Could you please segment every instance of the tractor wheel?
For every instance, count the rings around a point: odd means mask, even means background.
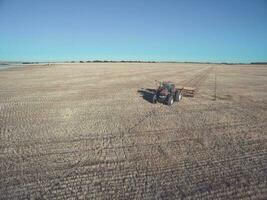
[[[179,102],[180,100],[181,102],[182,96],[182,92],[178,90],[177,92],[176,90],[175,97],[175,101]]]
[[[174,99],[172,95],[170,95],[167,100],[167,105],[171,106],[174,102]]]
[[[157,103],[157,95],[155,94],[152,99],[152,103],[154,104]]]

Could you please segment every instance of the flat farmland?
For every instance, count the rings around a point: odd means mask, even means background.
[[[0,71],[0,199],[146,199],[267,199],[267,65],[178,64],[172,63],[91,63],[89,64],[58,64],[7,68]],[[194,98],[184,97],[181,102],[169,106],[150,103],[151,91],[156,88],[155,80],[169,80],[180,86],[196,87],[197,92]]]

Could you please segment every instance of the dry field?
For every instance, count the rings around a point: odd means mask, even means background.
[[[126,64],[60,64],[49,66],[32,66],[0,70],[0,199],[69,199],[195,199],[199,198],[212,199],[267,199],[267,65],[221,65],[189,64]],[[155,80],[169,80],[181,85],[197,87],[198,91],[194,98],[186,98],[170,107],[160,104],[149,103],[150,89],[155,88]]]

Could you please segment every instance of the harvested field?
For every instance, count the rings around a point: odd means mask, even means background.
[[[267,66],[259,65],[175,64],[160,63],[140,64],[117,63],[96,64],[58,64],[50,66],[31,66],[20,68],[10,68],[0,70],[0,199],[64,199],[68,198],[87,199],[195,199],[199,198],[220,199],[263,199],[267,197]],[[151,92],[155,87],[155,80],[170,80],[180,86],[197,88],[194,98],[188,97],[170,107],[165,105],[150,103]]]

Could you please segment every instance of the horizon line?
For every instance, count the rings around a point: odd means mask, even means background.
[[[263,61],[245,62],[233,62],[221,61],[223,62],[217,61],[187,61],[167,60],[133,60],[129,59],[123,60],[123,59],[118,60],[100,59],[78,60],[74,59],[76,60],[63,60],[51,61],[53,60],[47,61],[29,61],[25,60],[25,61],[4,60],[0,60],[0,64],[16,63],[27,64],[49,63],[128,63],[126,62],[131,63],[186,63],[213,64],[267,64],[267,61]]]

